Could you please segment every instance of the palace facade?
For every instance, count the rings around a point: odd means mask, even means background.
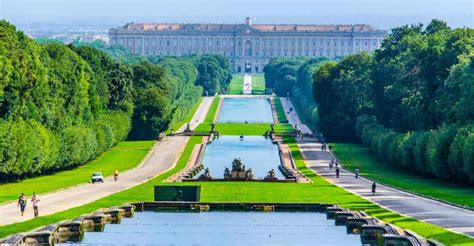
[[[176,56],[194,54],[220,54],[228,58],[235,72],[263,72],[263,68],[271,58],[279,56],[295,57],[299,56],[312,57],[324,57],[332,59],[363,51],[370,52],[380,47],[382,40],[388,35],[386,31],[375,29],[368,25],[293,25],[253,24],[250,18],[246,18],[245,24],[192,24],[144,23],[140,24],[130,23],[122,27],[109,29],[109,36],[110,44],[117,44],[127,47],[132,53],[146,56],[151,55]]]

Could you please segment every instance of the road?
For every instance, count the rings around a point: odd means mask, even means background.
[[[329,162],[332,157],[329,152],[321,151],[321,144],[309,141],[299,141],[298,145],[303,154],[309,168],[336,185],[345,189],[350,192],[376,203],[387,209],[406,216],[412,217],[418,220],[430,223],[461,233],[474,237],[474,211],[461,208],[419,196],[396,189],[379,184],[374,195],[371,192],[372,181],[364,178],[355,179],[355,175],[343,169],[340,169],[340,178],[336,178],[334,167],[331,171],[329,168]],[[286,116],[291,124],[298,124],[298,128],[309,130],[309,128],[301,123],[296,113],[294,112]],[[291,102],[282,97],[282,105],[286,112],[292,107]]]
[[[99,199],[143,183],[156,176],[174,167],[189,138],[185,136],[166,137],[163,141],[156,142],[150,151],[138,167],[121,174],[118,182],[114,182],[112,177],[106,178],[104,183],[99,183],[93,184],[89,183],[59,190],[55,192],[40,195],[39,211],[41,216],[48,215],[92,202]],[[24,217],[20,216],[20,212],[15,201],[0,206],[0,226],[25,221],[33,218],[33,212],[30,201],[27,205]],[[192,130],[201,122],[203,122],[213,98],[204,98],[195,113],[190,124]]]

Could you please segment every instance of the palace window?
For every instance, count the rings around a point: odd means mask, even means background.
[[[270,41],[270,46],[273,46],[273,41]]]
[[[166,45],[169,46],[170,45],[170,41],[168,40],[166,40]]]
[[[364,46],[368,47],[366,46],[368,46],[368,42],[366,40],[364,43]]]
[[[374,47],[377,46],[377,41],[373,41],[373,45]]]
[[[278,41],[277,44],[278,47],[282,46],[281,45],[281,41]]]
[[[359,46],[359,41],[356,41],[356,46]]]
[[[215,43],[216,46],[219,46],[220,44],[219,40],[216,40]]]
[[[307,46],[309,46],[309,42],[307,40],[305,44]]]
[[[298,46],[302,47],[300,46],[302,46],[302,42],[300,41],[298,41]]]
[[[341,41],[341,46],[344,46],[344,41]]]
[[[295,45],[295,41],[291,41],[291,46],[294,47]]]
[[[319,45],[320,45],[321,48],[323,45],[323,41],[321,40]]]
[[[314,47],[316,46],[316,42],[314,40],[312,43],[313,48]]]

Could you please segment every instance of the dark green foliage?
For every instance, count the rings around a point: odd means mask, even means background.
[[[264,67],[266,88],[274,91],[277,95],[286,97],[289,93],[292,98],[292,102],[300,114],[300,115],[307,124],[315,128],[318,122],[317,110],[317,106],[312,95],[313,87],[313,81],[312,77],[314,72],[321,64],[325,60],[320,58],[316,59],[298,58],[277,57],[270,60],[269,64]]]
[[[366,53],[361,53],[354,55],[348,56],[337,64],[333,62],[327,63],[321,66],[314,76],[314,96],[319,105],[318,108],[319,128],[330,141],[346,142],[356,140],[355,127],[357,117],[366,114],[371,113],[373,107],[371,99],[373,95],[372,88],[372,82],[370,77],[372,61],[372,57]]]
[[[314,95],[319,107],[319,128],[330,141],[354,141],[356,137],[392,166],[404,168],[414,172],[442,179],[473,183],[474,172],[472,134],[474,115],[474,30],[466,28],[451,29],[442,21],[434,20],[425,28],[421,25],[404,26],[394,29],[384,42],[381,48],[372,55],[363,54],[346,57],[336,64],[330,63],[322,65],[314,74]]]
[[[229,62],[225,57],[218,55],[207,55],[200,58],[197,67],[198,72],[198,76],[195,84],[203,87],[203,92],[208,94],[213,95],[217,93],[223,94],[228,92],[230,82],[232,78],[232,74]]]

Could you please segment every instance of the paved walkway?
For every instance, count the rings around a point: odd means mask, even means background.
[[[171,168],[175,165],[189,138],[184,136],[173,136],[156,143],[142,162],[138,167],[121,174],[118,181],[114,182],[112,177],[106,178],[104,183],[86,184],[60,190],[56,192],[40,195],[39,211],[41,216],[51,214],[86,204],[118,192],[141,184]],[[31,202],[28,202],[25,216],[21,217],[16,202],[12,202],[0,206],[0,226],[28,220],[33,218],[33,212]],[[192,130],[200,122],[202,122],[209,108],[210,104],[208,101],[212,102],[212,98],[204,98],[193,118],[191,125]]]
[[[252,94],[252,76],[250,74],[246,73],[244,76],[243,83],[243,93],[244,95],[248,95]]]
[[[372,196],[371,189],[372,181],[363,178],[355,179],[354,174],[340,168],[340,178],[336,178],[335,173],[335,169],[329,170],[329,163],[331,156],[329,152],[321,151],[321,145],[317,142],[303,141],[298,144],[307,162],[308,166],[314,171],[336,185],[376,203],[389,210],[452,230],[472,236],[474,236],[474,212],[429,199],[418,196],[405,192],[382,185],[377,184],[376,194]],[[302,125],[295,113],[291,113],[287,120],[294,125],[296,123],[303,128],[307,126]],[[291,106],[291,102],[282,99],[283,108],[287,111]]]

